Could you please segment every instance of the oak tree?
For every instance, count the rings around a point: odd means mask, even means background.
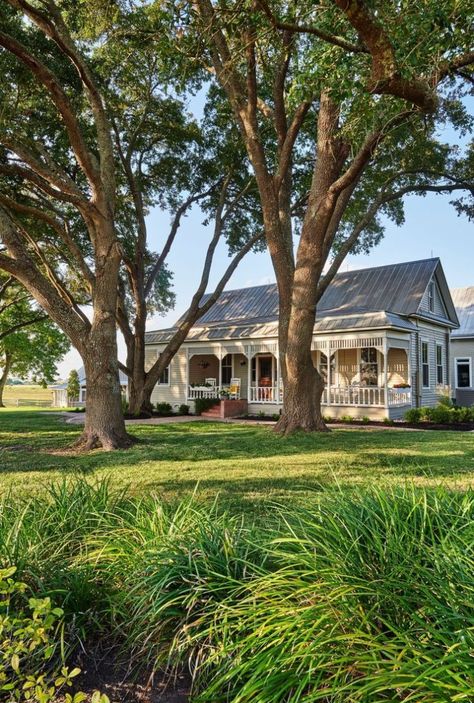
[[[284,409],[276,431],[326,430],[320,409],[324,382],[312,363],[311,344],[318,302],[348,253],[372,247],[383,232],[381,213],[401,223],[403,216],[402,198],[409,193],[472,191],[472,172],[466,179],[463,154],[440,140],[438,128],[447,122],[463,133],[472,127],[461,98],[472,89],[474,53],[472,49],[473,3],[450,0],[405,3],[334,0],[315,2],[282,3],[277,0],[199,0],[174,6],[178,45],[193,65],[200,64],[209,77],[213,75],[228,99],[230,117],[239,131],[252,165],[258,187],[267,245],[272,259],[279,293],[279,351],[284,390]]]

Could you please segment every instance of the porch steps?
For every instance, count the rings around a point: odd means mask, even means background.
[[[214,405],[206,410],[201,412],[201,416],[203,417],[212,418],[220,418],[221,416],[221,411],[220,402],[218,402],[218,403]]]
[[[201,413],[201,416],[205,418],[216,419],[225,419],[229,417],[235,417],[247,414],[248,410],[248,401],[243,399],[235,400],[224,399],[219,401],[214,405]]]

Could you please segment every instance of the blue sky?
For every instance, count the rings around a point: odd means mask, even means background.
[[[464,217],[459,217],[450,202],[451,196],[430,194],[424,197],[410,196],[405,201],[406,223],[401,227],[397,227],[391,222],[387,222],[385,236],[381,243],[367,255],[353,256],[348,257],[341,270],[370,267],[437,256],[441,259],[450,288],[474,285],[474,226]],[[196,208],[184,221],[169,258],[169,265],[174,274],[174,287],[176,295],[176,308],[165,316],[156,316],[149,321],[148,329],[156,329],[172,325],[185,310],[200,278],[202,264],[210,234],[210,228],[202,226],[202,215]],[[247,255],[231,279],[228,288],[236,288],[275,282],[274,273],[269,255],[265,252]],[[169,216],[156,210],[149,216],[150,243],[153,249],[159,250],[169,228]],[[213,287],[226,267],[228,260],[225,246],[221,246],[216,253],[209,289]],[[65,358],[59,369],[60,376],[65,377],[71,369],[79,367],[81,363],[78,353],[73,350]],[[119,343],[122,359],[124,356],[123,345]]]

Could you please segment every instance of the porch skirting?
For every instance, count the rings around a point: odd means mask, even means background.
[[[332,418],[340,418],[344,416],[349,416],[356,419],[360,419],[367,417],[372,420],[383,420],[388,417],[391,420],[403,419],[405,413],[409,408],[409,406],[388,408],[382,407],[358,407],[334,405],[329,407],[322,405],[323,415]],[[279,414],[282,408],[282,404],[275,404],[271,405],[267,404],[249,403],[247,412],[251,415],[258,415],[262,413],[267,416]]]

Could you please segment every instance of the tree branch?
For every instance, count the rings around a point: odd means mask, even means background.
[[[257,5],[259,5],[273,26],[277,29],[287,31],[293,33],[302,33],[316,36],[326,42],[339,47],[348,52],[355,53],[369,53],[368,49],[361,45],[352,43],[341,37],[336,36],[312,26],[304,24],[297,24],[283,21],[276,18],[266,0],[257,0]]]

